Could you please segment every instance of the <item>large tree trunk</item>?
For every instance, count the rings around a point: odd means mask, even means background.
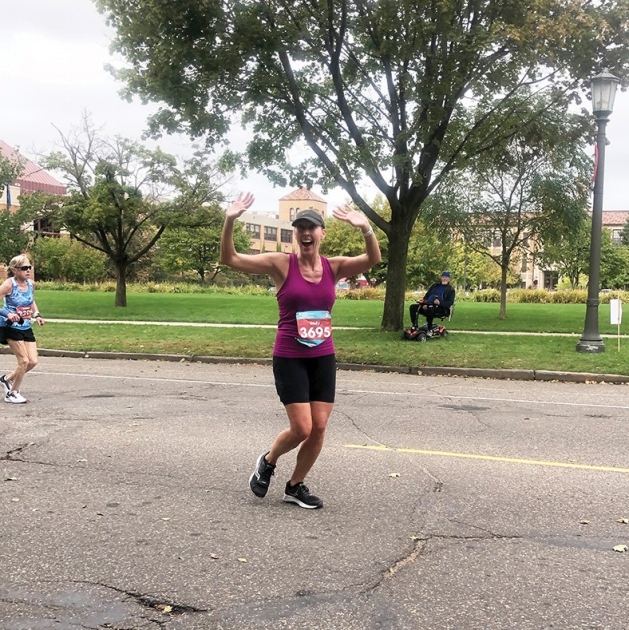
[[[126,280],[127,266],[123,263],[117,263],[116,266],[117,274],[115,300],[115,307],[127,307],[127,293]]]
[[[501,266],[501,273],[500,296],[500,308],[499,319],[506,319],[506,310],[507,288],[507,280],[509,264],[508,259],[507,262],[503,262]]]
[[[381,329],[387,331],[398,331],[404,328],[404,316],[406,281],[406,270],[410,230],[405,230],[404,226],[392,222],[389,238],[388,259],[385,300]]]

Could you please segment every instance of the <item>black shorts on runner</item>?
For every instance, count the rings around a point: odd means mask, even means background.
[[[336,363],[335,354],[311,358],[289,358],[273,356],[273,370],[277,392],[283,404],[318,402],[334,403],[335,397],[336,375]]]
[[[35,342],[36,340],[32,328],[29,328],[25,330],[21,330],[13,327],[5,326],[0,328],[0,344],[8,345],[7,340],[23,341],[28,342]]]

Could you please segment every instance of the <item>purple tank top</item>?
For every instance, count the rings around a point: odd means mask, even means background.
[[[323,274],[320,282],[314,283],[307,280],[301,274],[296,254],[290,254],[289,269],[285,282],[277,293],[277,297],[279,308],[279,320],[273,355],[288,358],[319,357],[335,353],[332,335],[327,336],[320,344],[310,347],[298,341],[297,313],[327,311],[331,313],[336,297],[334,276],[327,258],[321,257],[323,268]]]

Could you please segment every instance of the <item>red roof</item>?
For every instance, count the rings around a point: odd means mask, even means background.
[[[606,227],[617,226],[623,227],[629,218],[629,211],[602,211],[602,225]]]
[[[27,159],[16,151],[2,140],[0,140],[0,154],[7,159],[14,161],[22,160],[23,164],[23,171],[20,177],[10,183],[19,185],[22,193],[36,191],[59,195],[65,195],[67,191],[66,186],[57,181],[55,178],[35,163]]]
[[[312,191],[304,188],[299,188],[284,196],[279,201],[287,201],[292,200],[299,201],[306,200],[327,203],[326,200],[321,197]]]

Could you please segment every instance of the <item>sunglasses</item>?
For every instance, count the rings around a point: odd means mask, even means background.
[[[30,265],[26,266],[24,266],[18,267],[19,270],[24,271],[28,271],[32,269],[32,266]]]

